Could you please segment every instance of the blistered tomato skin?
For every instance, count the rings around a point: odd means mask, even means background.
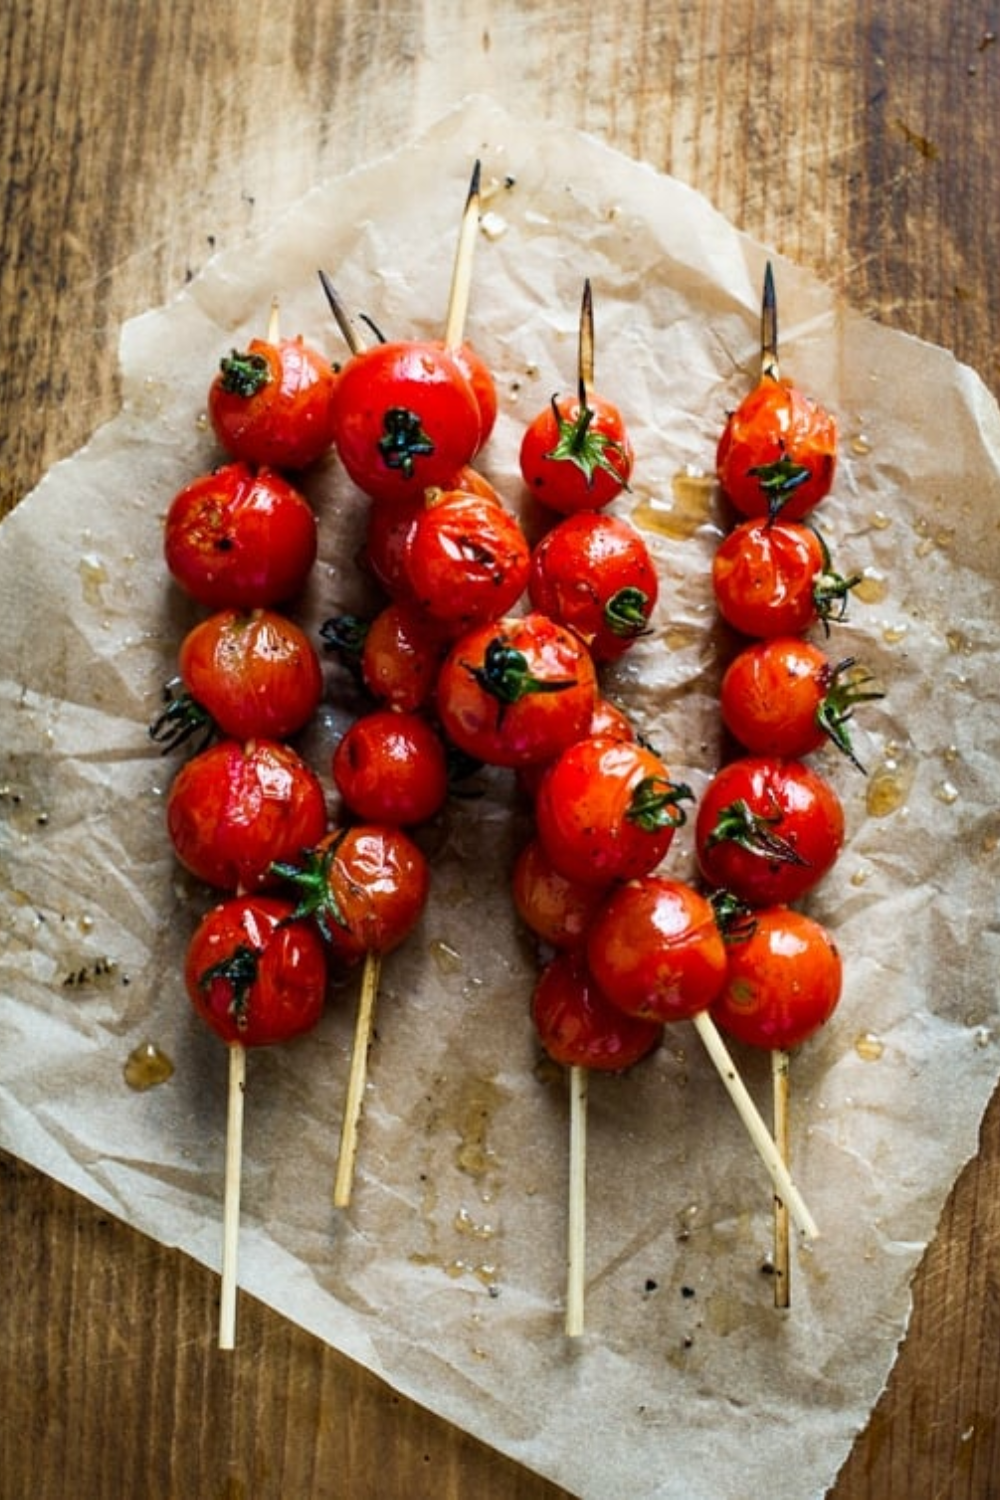
[[[234,896],[212,908],[199,923],[188,945],[184,974],[186,990],[194,1008],[205,1023],[225,1042],[252,1048],[284,1042],[315,1027],[324,1009],[327,977],[326,954],[320,938],[311,925],[294,919],[290,902],[263,895]]]
[[[556,870],[537,837],[526,844],[516,859],[511,879],[512,898],[518,914],[527,927],[542,941],[557,949],[566,949],[583,946],[592,923],[606,898],[606,888],[571,880]]]
[[[292,620],[270,609],[219,611],[196,625],[183,640],[178,655],[178,672],[188,693],[206,711],[222,734],[241,741],[253,738],[286,739],[305,726],[318,706],[324,685],[318,656],[309,638]]]
[[[748,936],[728,944],[726,981],[712,1008],[712,1017],[720,1027],[745,1044],[771,1050],[789,1050],[801,1044],[827,1022],[839,1001],[842,984],[842,965],[838,949],[826,929],[805,914],[783,906],[758,911]]]
[[[717,447],[716,467],[720,485],[736,509],[747,517],[780,515],[785,520],[801,520],[830,492],[836,471],[837,435],[835,419],[790,382],[765,376],[730,415]]]
[[[532,607],[575,629],[587,643],[594,658],[601,663],[617,660],[646,631],[658,596],[658,575],[642,536],[629,522],[611,515],[590,511],[569,515],[550,529],[534,547],[528,586]]]
[[[174,778],[167,797],[167,828],[177,857],[193,875],[215,888],[253,890],[274,882],[270,872],[271,862],[292,859],[322,839],[326,829],[325,799],[319,779],[294,750],[280,742],[261,740],[246,743],[223,739],[186,762]]]
[[[200,603],[212,609],[268,607],[284,604],[301,592],[316,559],[318,544],[316,517],[306,499],[285,479],[271,470],[255,471],[244,463],[232,463],[195,479],[174,497],[167,512],[164,534],[164,554],[168,569],[179,586]]]
[[[807,525],[778,519],[772,522],[765,519],[746,520],[735,527],[725,537],[714,555],[712,573],[713,587],[720,614],[735,629],[748,636],[758,638],[804,633],[819,619],[814,590],[824,574],[824,549],[818,535]]]
[[[429,498],[408,535],[405,553],[405,568],[412,596],[421,608],[455,632],[502,617],[517,604],[526,586],[531,566],[531,548],[513,512],[487,498],[458,491],[444,491]]]
[[[544,967],[538,979],[532,998],[532,1018],[541,1044],[552,1059],[561,1064],[611,1072],[621,1072],[633,1066],[655,1049],[662,1040],[662,1027],[656,1023],[630,1016],[612,1004],[602,992],[589,970],[582,952],[578,949],[561,952]]]
[[[663,1023],[686,1019],[709,1008],[723,986],[727,970],[726,946],[711,904],[702,894],[685,883],[651,875],[614,888],[590,925],[586,946],[588,966],[603,991],[612,1002],[630,1014]]]
[[[222,362],[209,390],[208,415],[217,439],[231,457],[255,465],[295,471],[313,464],[331,448],[333,437],[333,394],[337,376],[326,358],[299,337],[274,341],[252,339],[245,351],[234,350]]]

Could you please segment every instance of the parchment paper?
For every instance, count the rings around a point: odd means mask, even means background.
[[[888,691],[860,715],[855,741],[870,775],[820,756],[846,804],[849,846],[809,908],[834,929],[845,959],[845,998],[828,1027],[793,1058],[794,1171],[823,1237],[794,1256],[791,1312],[772,1307],[770,1185],[691,1027],[674,1027],[656,1056],[628,1077],[591,1080],[586,1335],[563,1337],[568,1095],[562,1073],[541,1065],[526,1011],[537,955],[510,912],[506,873],[530,823],[505,774],[486,775],[478,802],[456,802],[422,837],[434,863],[434,895],[420,930],[383,968],[353,1205],[340,1215],[329,1206],[359,976],[342,978],[317,1033],[249,1058],[240,1271],[244,1287],[438,1412],[582,1496],[708,1500],[736,1492],[799,1500],[825,1491],[882,1388],[910,1313],[909,1280],[997,1081],[997,607],[1000,420],[980,380],[946,353],[866,322],[801,271],[775,256],[784,369],[838,415],[843,459],[821,521],[840,569],[867,575],[834,648],[865,661]],[[283,327],[344,353],[316,280],[323,265],[346,300],[392,336],[441,333],[461,206],[476,156],[488,191],[467,330],[497,374],[502,416],[481,466],[520,507],[515,457],[521,424],[574,377],[577,314],[584,275],[594,284],[598,385],[623,407],[639,453],[633,492],[616,507],[644,526],[664,583],[653,632],[607,683],[680,777],[700,790],[720,755],[715,693],[724,642],[714,629],[707,566],[726,519],[709,478],[720,424],[755,376],[763,251],[690,190],[573,132],[512,121],[488,100],[471,99],[414,146],[316,190],[260,240],[222,253],[168,306],[132,321],[122,335],[123,410],[83,451],[56,467],[0,528],[3,953],[0,1142],[140,1230],[219,1265],[226,1070],[224,1048],[193,1017],[178,980],[184,942],[212,895],[178,871],[163,831],[163,798],[177,759],[161,757],[145,735],[184,630],[199,616],[164,575],[161,521],[174,492],[220,459],[203,422],[205,392],[220,355],[264,329],[272,295],[280,296]],[[322,557],[299,615],[309,624],[374,603],[353,561],[366,506],[330,462],[307,481],[322,518]],[[330,662],[330,706],[304,746],[328,782],[328,748],[359,702]],[[149,1040],[174,1060],[170,1082],[138,1094],[122,1080],[127,1055]],[[767,1058],[737,1053],[745,1077],[766,1111]],[[686,832],[664,868],[693,874]]]

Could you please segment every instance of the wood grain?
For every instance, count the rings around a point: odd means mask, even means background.
[[[1000,15],[996,1],[926,5],[923,0],[643,0],[592,5],[574,0],[476,0],[425,5],[409,0],[278,0],[234,10],[185,0],[21,0],[0,10],[0,184],[3,231],[0,294],[0,513],[117,410],[117,341],[123,320],[170,297],[212,252],[267,224],[315,181],[393,148],[470,92],[492,92],[511,113],[578,126],[694,185],[739,226],[817,272],[865,314],[950,348],[1000,390],[1000,199],[995,182],[1000,136]],[[150,1242],[10,1158],[0,1158],[4,1266],[0,1318],[0,1500],[167,1496],[190,1500],[333,1496],[376,1500],[551,1500],[558,1492],[390,1391],[332,1351],[252,1302],[241,1307],[240,1349],[224,1359],[212,1347],[217,1280],[181,1255]],[[832,1492],[833,1500],[986,1500],[1000,1493],[1000,1101],[993,1099],[977,1158],[962,1175],[917,1278],[914,1322],[885,1395]]]

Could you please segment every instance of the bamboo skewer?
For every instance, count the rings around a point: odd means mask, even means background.
[[[219,1321],[218,1348],[230,1352],[235,1346],[238,1246],[240,1215],[244,1106],[246,1071],[246,1049],[238,1042],[229,1045],[228,1089],[223,1218],[222,1277]]]
[[[449,294],[443,343],[448,350],[458,348],[462,343],[471,290],[472,269],[479,222],[481,165],[478,159],[474,165],[461,223]]]
[[[367,1077],[367,1060],[372,1036],[375,1004],[378,988],[381,964],[379,955],[369,950],[365,959],[356,1022],[340,1147],[334,1186],[334,1207],[347,1207],[351,1200],[357,1153],[360,1120]]]
[[[782,1197],[775,1193],[773,1207],[774,1229],[774,1306],[779,1309],[787,1309],[790,1305],[790,1252],[789,1211]],[[771,1051],[774,1134],[776,1146],[786,1165],[789,1160],[789,1053],[781,1048]]]
[[[586,1233],[586,1165],[588,1070],[582,1066],[574,1065],[570,1068],[570,1128],[568,1220],[567,1285],[565,1317],[565,1333],[572,1338],[581,1335],[584,1329],[584,1304]]]

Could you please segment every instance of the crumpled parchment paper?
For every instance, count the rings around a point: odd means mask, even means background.
[[[567,1118],[566,1077],[540,1061],[526,1011],[537,955],[511,914],[506,872],[530,823],[505,774],[485,777],[480,800],[455,802],[422,837],[434,863],[434,895],[418,933],[384,965],[352,1208],[337,1214],[330,1201],[359,975],[341,978],[317,1033],[249,1058],[239,1275],[245,1288],[438,1412],[582,1496],[710,1500],[735,1492],[801,1500],[828,1487],[883,1386],[908,1320],[910,1277],[958,1170],[975,1149],[979,1120],[997,1078],[997,607],[1000,419],[980,380],[946,353],[866,322],[795,267],[775,257],[783,369],[838,415],[843,453],[834,493],[818,515],[839,567],[866,578],[831,648],[865,662],[888,692],[860,713],[855,738],[868,778],[832,754],[819,757],[846,803],[849,844],[809,908],[834,929],[845,959],[845,997],[827,1028],[792,1059],[794,1175],[823,1235],[794,1253],[790,1312],[772,1307],[770,1185],[692,1028],[673,1027],[656,1057],[625,1078],[593,1077],[590,1089],[586,1334],[564,1338]],[[707,568],[725,518],[710,478],[719,427],[755,376],[764,252],[693,192],[575,132],[515,122],[488,100],[471,99],[415,145],[316,190],[261,239],[222,253],[168,306],[138,318],[122,332],[123,410],[83,451],[57,466],[0,527],[0,799],[4,920],[1,1144],[149,1234],[218,1267],[225,1123],[226,1053],[190,1012],[179,978],[184,942],[212,895],[179,872],[163,832],[163,797],[175,764],[146,739],[183,632],[199,616],[164,575],[160,525],[172,494],[221,458],[204,426],[204,396],[220,355],[263,330],[274,294],[284,327],[344,354],[316,278],[323,265],[347,302],[391,336],[440,333],[470,165],[480,157],[486,194],[467,331],[496,372],[502,415],[481,466],[519,508],[516,456],[521,425],[573,376],[582,278],[595,289],[598,385],[624,409],[639,453],[633,492],[615,507],[643,526],[663,578],[655,629],[607,684],[683,780],[700,790],[720,755],[716,691],[723,643],[714,629]],[[366,505],[330,462],[307,480],[322,519],[322,557],[298,615],[309,624],[374,602],[353,561]],[[329,784],[328,750],[358,702],[330,662],[330,705],[304,746]],[[122,1065],[146,1041],[173,1059],[173,1078],[144,1093],[126,1087]],[[767,1058],[737,1052],[746,1080],[767,1113]],[[679,835],[665,867],[692,875],[690,833]]]

